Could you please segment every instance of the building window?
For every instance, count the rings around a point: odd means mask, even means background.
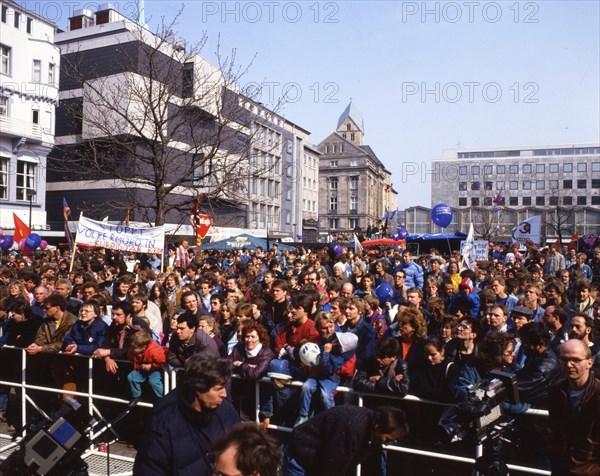
[[[505,182],[503,181],[498,181],[496,184],[497,191],[498,190],[504,190],[505,188]]]
[[[600,172],[600,162],[595,162],[593,163],[592,164],[592,172]]]
[[[551,190],[555,190],[558,189],[558,180],[550,180],[549,183],[549,187]]]
[[[526,197],[522,197],[522,205],[525,206],[531,206],[532,202],[532,200],[530,196],[524,196]]]
[[[355,133],[351,133],[351,141],[354,142],[355,140]]]
[[[550,164],[549,167],[550,172],[553,173],[558,173],[559,171],[559,165],[557,164]]]
[[[8,159],[0,157],[0,200],[8,200]]]
[[[527,180],[523,181],[523,190],[531,190],[531,181]]]
[[[471,206],[479,206],[480,200],[479,202],[479,197],[472,197],[471,200]]]
[[[553,196],[549,197],[549,202],[550,206],[558,206],[559,202],[558,197],[556,196]]]
[[[585,196],[578,196],[577,199],[577,205],[587,205],[587,197]]]
[[[577,188],[580,189],[586,189],[587,187],[587,180],[583,179],[579,179],[581,180],[577,180]]]
[[[570,196],[567,196],[563,197],[563,205],[567,206],[571,206],[572,204],[572,197]]]
[[[351,124],[349,123],[347,123],[346,127],[348,128],[345,130],[350,131],[351,131]]]
[[[20,15],[22,15],[18,12],[14,12],[14,27],[18,29],[20,25]]]
[[[491,175],[493,172],[493,167],[490,165],[486,165],[488,166],[484,166],[484,175]]]
[[[345,131],[343,134],[342,132],[342,137],[345,138],[347,138],[346,135]]]
[[[543,197],[536,197],[536,205],[539,206],[544,206],[545,204],[545,197],[541,196]]]
[[[564,163],[563,166],[563,172],[568,173],[572,173],[573,171],[573,164],[571,163]]]
[[[329,221],[329,228],[332,229],[338,229],[338,218],[330,218]]]
[[[1,19],[2,23],[7,23],[8,6],[2,5],[1,10]]]
[[[471,190],[476,190],[474,191],[480,190],[480,182],[471,182]]]
[[[30,34],[32,33],[33,18],[27,17],[26,28],[27,33]]]
[[[354,159],[350,161],[350,166],[353,167],[357,167],[359,164],[358,160],[356,159]]]
[[[480,171],[480,167],[478,166],[472,166],[471,169],[471,174],[474,175],[479,175]]]
[[[600,179],[592,179],[592,188],[596,189],[599,188],[600,188]]]
[[[467,182],[459,182],[459,191],[466,191],[467,189]]]
[[[357,218],[350,218],[349,221],[349,228],[350,230],[354,230],[358,228],[359,226],[359,219]]]
[[[492,197],[484,197],[484,198],[483,202],[484,206],[491,206],[492,204]]]
[[[536,189],[539,190],[544,190],[545,188],[545,181],[543,180],[537,180],[536,183]]]
[[[592,196],[591,204],[594,205],[600,205],[600,196],[595,195],[597,196]]]
[[[337,201],[337,197],[330,197],[330,203],[329,210],[332,211],[337,211],[338,202]]]
[[[509,184],[509,190],[518,190],[518,182],[516,181],[510,181]]]
[[[578,163],[577,166],[577,171],[580,172],[587,172],[587,164],[585,163]]]
[[[54,86],[55,84],[55,65],[51,63],[50,63],[48,67],[48,85]]]
[[[22,201],[29,201],[28,192],[32,192],[35,193],[36,175],[36,165],[37,164],[25,161],[17,161],[17,177],[16,175],[17,182],[16,188],[17,196],[17,200]]]
[[[460,166],[459,169],[459,175],[464,176],[468,175],[467,174],[467,167],[465,166]]]
[[[497,168],[497,174],[505,174],[505,165],[498,165]]]
[[[573,187],[573,181],[571,180],[563,180],[563,189],[572,189]]]
[[[330,190],[337,190],[338,188],[338,177],[330,177],[329,182],[329,186]]]
[[[530,174],[532,173],[532,165],[530,164],[524,164],[523,167],[523,173]]]
[[[536,167],[536,173],[545,173],[545,164],[537,164]]]
[[[465,197],[460,197],[459,200],[459,206],[467,206],[467,198]]]
[[[285,218],[285,222],[287,225],[291,224],[291,213],[290,211],[286,211]]]
[[[486,181],[484,185],[485,185],[485,189],[486,191],[490,191],[493,190],[493,182],[489,181]]]
[[[41,81],[41,60],[33,60],[32,81],[32,82],[36,83],[40,83]]]
[[[339,163],[337,160],[333,160],[331,161],[330,162],[330,166],[333,167],[338,167]]]
[[[292,190],[290,189],[289,188],[286,192],[286,199],[287,201],[291,201],[292,197]]]
[[[39,125],[39,118],[40,120],[39,110],[35,109],[33,110],[32,111],[32,123],[36,125]]]
[[[351,177],[351,188],[352,190],[356,190],[358,189],[359,177]]]
[[[0,117],[8,117],[8,97],[4,96],[0,96]]]
[[[509,168],[509,173],[515,175],[519,173],[519,169],[518,165],[510,165]]]
[[[509,205],[512,206],[518,206],[518,197],[509,197]]]
[[[352,196],[350,199],[350,212],[352,213],[356,213],[358,209],[358,197],[356,196]]]
[[[11,48],[7,46],[0,44],[0,73],[6,75],[10,75],[11,71]]]

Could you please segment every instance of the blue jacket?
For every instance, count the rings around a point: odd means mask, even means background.
[[[422,290],[424,281],[423,278],[423,271],[420,265],[413,261],[411,261],[407,264],[402,263],[394,268],[394,273],[399,270],[403,270],[406,275],[404,285],[408,288],[414,287]]]
[[[208,476],[212,474],[211,463],[209,456],[211,442],[241,421],[239,415],[231,402],[226,400],[213,412],[202,413],[195,411],[184,397],[181,386],[163,398],[155,405],[151,424],[141,443],[134,465],[133,474],[144,476]]]
[[[356,350],[356,367],[360,366],[362,362],[374,355],[374,343],[376,339],[376,332],[362,317],[354,328],[349,328],[347,324],[341,325],[341,332],[352,332],[358,336],[358,346]]]
[[[447,307],[447,313],[454,314],[458,310],[459,310],[468,314],[476,317],[479,315],[480,307],[480,299],[477,291],[465,296],[457,293],[453,295]]]
[[[81,320],[76,321],[72,328],[66,335],[63,341],[62,348],[62,352],[66,349],[68,345],[74,343],[78,345],[77,353],[86,355],[90,355],[97,349],[103,345],[108,327],[106,323],[100,318],[96,318],[91,323],[87,325]]]

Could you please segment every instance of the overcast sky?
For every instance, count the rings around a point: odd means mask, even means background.
[[[235,47],[239,65],[253,64],[242,84],[265,81],[270,85],[261,98],[264,104],[288,91],[290,101],[281,113],[289,120],[312,132],[311,142],[317,144],[335,130],[339,116],[351,99],[364,117],[366,140],[393,175],[394,188],[399,192],[399,208],[417,205],[430,206],[430,185],[426,178],[432,159],[441,158],[443,149],[456,148],[583,143],[600,142],[600,30],[599,1],[487,2],[417,2],[383,1],[294,2],[278,1],[237,2],[187,1],[176,28],[180,36],[189,42],[199,41],[205,31],[210,36],[203,53],[213,63],[218,36],[225,53]],[[99,2],[32,2],[19,2],[48,17],[66,30],[67,19],[77,7],[96,10]],[[145,12],[149,27],[154,30],[162,17],[170,21],[181,8],[182,2],[145,1]],[[117,1],[112,4],[128,17],[136,12],[136,2]]]

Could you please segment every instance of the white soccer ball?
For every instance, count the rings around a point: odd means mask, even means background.
[[[307,342],[301,346],[299,353],[300,355],[300,359],[306,366],[313,367],[319,365],[321,356],[321,351],[318,345],[311,342]]]

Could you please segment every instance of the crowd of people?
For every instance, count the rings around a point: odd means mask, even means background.
[[[99,365],[98,387],[120,397],[158,401],[164,394],[163,369],[184,369],[199,356],[230,367],[207,383],[198,362],[181,379],[188,384],[171,403],[185,401],[188,422],[198,418],[194,411],[219,408],[224,429],[240,421],[253,421],[258,406],[263,429],[273,424],[295,427],[296,434],[320,421],[314,419],[344,404],[355,404],[353,396],[336,391],[344,385],[364,394],[366,406],[401,405],[385,396],[402,398],[409,394],[448,405],[466,400],[473,385],[491,378],[493,369],[515,373],[521,403],[504,405],[504,411],[514,417],[519,436],[518,452],[531,458],[534,466],[572,471],[558,474],[597,474],[600,469],[600,385],[594,376],[600,369],[600,247],[582,252],[552,244],[541,251],[530,243],[523,253],[515,244],[502,256],[492,255],[473,270],[465,268],[459,252],[444,257],[435,250],[419,257],[390,246],[356,253],[349,247],[336,255],[330,247],[317,250],[273,248],[222,252],[193,251],[185,239],[179,246],[169,247],[164,263],[155,255],[139,255],[102,250],[78,250],[72,272],[68,256],[47,250],[26,256],[9,253],[0,264],[0,344],[25,349],[32,363],[26,370],[45,383],[68,392],[86,387],[86,365],[77,355],[92,356]],[[437,422],[444,410],[410,411],[411,438],[433,443],[442,437]],[[20,358],[3,351],[2,380],[15,380],[21,373]],[[173,427],[173,440],[181,439],[170,402],[159,401],[156,413]],[[11,422],[10,396],[20,392],[4,385],[0,389],[0,419]],[[302,452],[309,444],[290,444],[290,461],[299,461],[296,472],[313,464]],[[254,384],[265,376],[272,380],[255,403]],[[549,421],[526,413],[530,407],[551,409]],[[318,345],[318,358],[309,361],[303,357],[308,342]],[[190,460],[187,441],[170,458]],[[142,448],[153,448],[151,427]],[[160,460],[160,450],[145,452]],[[301,387],[286,385],[293,380],[303,382]],[[575,420],[584,428],[576,431]],[[238,377],[229,381],[228,372]]]

